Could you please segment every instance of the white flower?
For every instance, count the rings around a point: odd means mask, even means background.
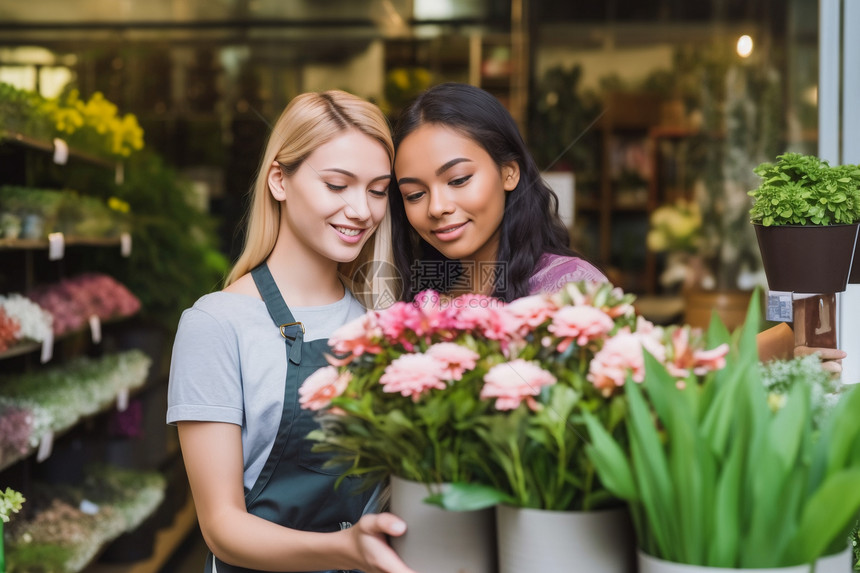
[[[52,335],[53,316],[28,298],[16,293],[5,296],[0,296],[0,305],[8,316],[16,320],[20,324],[20,329],[16,336],[20,340],[32,340],[38,342],[42,342],[48,337]]]

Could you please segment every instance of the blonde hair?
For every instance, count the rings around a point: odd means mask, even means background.
[[[338,90],[331,90],[319,93],[305,93],[294,98],[285,109],[272,129],[251,194],[250,206],[246,215],[247,225],[243,250],[225,280],[226,287],[266,260],[273,250],[279,231],[280,205],[269,192],[267,173],[276,160],[288,175],[293,174],[313,151],[345,131],[354,129],[380,142],[388,152],[389,160],[393,165],[394,149],[389,124],[378,107],[354,95]],[[354,261],[339,264],[339,273],[346,284],[367,308],[375,308],[381,303],[379,285],[372,272],[363,277],[356,277],[356,273],[363,264],[375,261],[393,264],[390,217],[387,211],[372,240],[367,243]]]

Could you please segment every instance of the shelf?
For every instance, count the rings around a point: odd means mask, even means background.
[[[190,493],[186,505],[178,511],[171,526],[157,532],[153,554],[148,560],[125,564],[107,564],[97,563],[85,569],[83,573],[158,573],[176,550],[182,543],[197,523],[196,510]]]
[[[30,137],[26,135],[14,132],[2,131],[0,134],[0,143],[5,142],[11,143],[26,148],[42,151],[48,153],[54,153],[54,146],[53,142],[43,140]],[[96,165],[109,168],[114,168],[116,164],[110,161],[97,156],[70,148],[69,151],[69,157],[81,160]]]
[[[5,351],[0,352],[0,361],[6,359],[36,351],[42,349],[42,343],[28,341],[11,347]],[[89,327],[63,333],[55,336],[55,342],[67,338],[89,331]],[[100,320],[100,325],[103,326],[120,322],[128,319],[135,315],[116,317],[104,320]]]
[[[42,343],[36,342],[26,342],[15,345],[4,351],[0,351],[0,360],[9,358],[29,353],[38,350],[42,348]]]
[[[0,250],[41,250],[50,248],[48,239],[0,239]],[[64,238],[64,246],[71,246],[121,247],[122,241],[120,237],[100,238],[90,238],[69,236]]]
[[[43,434],[40,438],[40,446],[29,446],[26,452],[18,454],[10,454],[0,461],[0,472],[36,453],[42,447],[42,443],[46,438],[53,442],[74,427],[78,425],[84,420],[101,414],[115,407],[120,396],[126,392],[130,395],[138,390],[145,384],[151,364],[147,363],[145,370],[140,374],[139,379],[131,380],[126,387],[120,388],[108,395],[103,396],[100,404],[91,404],[87,411],[73,412],[59,424]],[[31,397],[23,397],[27,400],[36,401]],[[21,398],[14,395],[13,400]],[[134,351],[139,353],[143,355],[141,351]]]

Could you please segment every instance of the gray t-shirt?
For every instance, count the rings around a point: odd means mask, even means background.
[[[282,413],[287,363],[285,343],[261,299],[245,295],[220,291],[204,296],[182,314],[173,348],[169,382],[167,422],[173,424],[179,421],[209,421],[231,423],[242,426],[242,436],[245,488],[252,488],[264,465],[273,445]],[[332,304],[315,307],[290,308],[293,316],[305,326],[305,341],[328,338],[336,329],[366,311],[348,290],[342,299]]]

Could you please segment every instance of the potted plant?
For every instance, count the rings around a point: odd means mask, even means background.
[[[847,539],[860,507],[860,431],[856,410],[860,407],[860,392],[846,391],[832,410],[824,414],[812,406],[812,387],[802,376],[776,399],[770,398],[761,378],[755,340],[758,329],[758,294],[754,294],[745,326],[724,368],[706,376],[704,383],[680,385],[659,361],[647,356],[645,381],[640,385],[627,380],[626,391],[629,400],[628,445],[613,438],[593,416],[585,415],[591,442],[589,449],[600,477],[612,493],[628,501],[637,531],[640,573],[729,571],[741,569],[808,572],[814,563],[816,572],[849,570],[851,558]],[[715,321],[708,333],[712,343],[731,339],[725,327]]]
[[[686,329],[660,329],[634,316],[631,297],[607,284],[569,283],[557,294],[526,297],[510,304],[473,294],[442,302],[435,293],[423,293],[415,304],[401,303],[380,312],[372,312],[337,332],[330,340],[341,367],[322,370],[302,386],[302,405],[321,412],[322,429],[309,436],[318,442],[315,451],[334,453],[333,463],[346,462],[346,475],[392,474],[392,511],[399,512],[403,478],[422,484],[418,488],[447,510],[472,510],[497,504],[499,572],[557,569],[572,558],[603,571],[626,571],[628,566],[623,537],[629,522],[620,504],[599,482],[584,449],[582,411],[591,411],[614,436],[621,432],[626,408],[621,386],[628,370],[642,377],[642,347],[649,347],[685,376],[689,368],[706,369],[717,366],[727,348],[703,353]],[[433,541],[451,537],[454,525],[441,532],[426,534],[427,508],[419,521],[411,521],[404,542],[417,538],[428,555],[427,561],[410,561],[409,549],[395,543],[407,563],[418,570],[461,571],[464,557],[453,546],[443,549]],[[472,531],[456,533],[455,542],[485,552],[489,543],[468,541],[480,528],[471,526]],[[568,544],[549,543],[548,529],[567,528],[573,541]]]
[[[26,500],[21,493],[7,487],[5,492],[0,491],[0,573],[6,573],[6,567],[4,545],[3,524],[9,521],[12,513],[18,513]]]
[[[832,293],[844,291],[851,269],[860,218],[860,167],[853,165],[830,166],[827,162],[814,156],[795,153],[786,153],[777,157],[776,163],[761,163],[754,171],[761,179],[760,185],[748,193],[755,200],[749,215],[755,228],[769,286],[772,290],[805,293]]]

